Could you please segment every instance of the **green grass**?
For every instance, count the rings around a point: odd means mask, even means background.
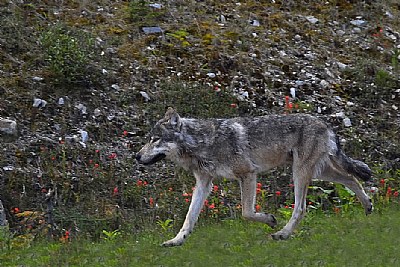
[[[400,266],[398,239],[400,235],[400,207],[396,207],[379,211],[367,217],[359,210],[340,215],[308,214],[295,237],[285,241],[273,241],[267,234],[272,232],[267,226],[240,220],[225,221],[220,223],[209,224],[201,223],[183,246],[179,247],[167,248],[160,247],[160,243],[166,239],[165,234],[157,232],[141,234],[140,236],[124,236],[113,241],[92,242],[85,240],[73,240],[70,244],[52,243],[34,243],[32,247],[19,250],[3,251],[0,255],[1,266],[159,266]]]

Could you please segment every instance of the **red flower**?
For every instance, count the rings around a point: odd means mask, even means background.
[[[390,196],[392,192],[392,188],[390,187],[388,187],[387,190],[387,195],[389,195]]]
[[[213,191],[216,192],[218,191],[218,186],[216,185],[213,186]]]
[[[95,152],[98,153],[100,152],[99,149],[96,149]]]
[[[113,192],[113,196],[114,196],[118,195],[119,191],[117,185],[115,188],[114,186]]]
[[[21,210],[17,207],[13,208],[13,210],[14,213],[19,213],[20,211]]]
[[[281,195],[281,191],[277,191],[275,192],[276,196],[280,196]]]
[[[259,194],[261,193],[261,189],[260,188],[256,188],[256,193]]]
[[[64,237],[65,239],[69,239],[70,233],[67,229],[67,231],[65,233]]]
[[[393,193],[393,195],[394,197],[398,197],[399,196],[399,192],[397,191]]]
[[[209,209],[214,209],[215,208],[215,204],[213,203],[207,207],[211,208]]]
[[[126,130],[124,130],[123,133],[124,136],[127,136],[128,135],[128,131]]]
[[[381,179],[380,182],[381,185],[384,185],[385,184],[385,180],[383,179]]]
[[[230,104],[231,108],[237,108],[237,104],[233,103]]]
[[[204,205],[207,206],[208,206],[208,202],[209,203],[207,199],[204,201]]]
[[[138,180],[137,183],[136,183],[138,187],[141,187],[143,185],[143,181],[142,180]]]
[[[186,203],[189,203],[190,201],[189,197],[188,199],[187,197],[185,200]]]
[[[257,188],[261,189],[262,188],[262,184],[261,183],[257,183]]]
[[[149,199],[149,203],[152,208],[154,205],[154,200],[151,196]]]
[[[111,156],[110,154],[108,158],[110,159],[114,159],[118,156],[117,155],[116,153],[112,153]]]
[[[99,164],[97,163],[93,166],[96,168],[100,167],[99,166]]]
[[[259,212],[261,210],[261,206],[258,204],[255,206],[256,212]]]

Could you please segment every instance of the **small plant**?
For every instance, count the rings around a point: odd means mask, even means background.
[[[102,233],[104,235],[103,239],[107,241],[113,241],[120,236],[121,236],[121,232],[117,229],[113,231],[111,231],[103,230]]]
[[[49,69],[55,77],[55,80],[59,82],[70,82],[68,83],[79,82],[84,80],[90,56],[94,53],[94,41],[88,34],[82,31],[73,31],[67,27],[57,24],[42,34],[40,41],[45,55],[45,60],[49,65]]]
[[[165,221],[161,220],[159,220],[157,221],[157,225],[159,225],[162,229],[165,233],[166,232],[170,229],[172,228],[173,224],[173,220],[171,219],[166,219]]]
[[[382,69],[381,69],[377,71],[375,78],[375,82],[378,87],[385,88],[390,88],[394,86],[394,80],[392,75],[386,71]]]

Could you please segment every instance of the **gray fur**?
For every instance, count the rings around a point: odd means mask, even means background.
[[[272,235],[274,239],[285,239],[289,237],[304,215],[306,210],[306,197],[309,184],[312,179],[318,179],[342,183],[357,194],[368,215],[372,210],[372,203],[355,177],[365,180],[370,178],[371,172],[366,164],[352,159],[345,155],[340,149],[336,136],[328,126],[321,120],[311,116],[302,114],[290,115],[275,115],[250,118],[214,119],[202,120],[183,118],[173,109],[169,108],[164,117],[153,127],[151,141],[144,146],[136,155],[137,162],[144,164],[151,164],[165,157],[186,169],[192,171],[196,179],[196,187],[189,210],[182,228],[175,238],[165,242],[165,246],[181,245],[192,231],[204,202],[210,191],[213,178],[218,177],[236,179],[241,183],[242,211],[244,217],[250,220],[262,222],[274,227],[277,223],[273,214],[256,213],[254,208],[256,191],[256,175],[269,169],[288,164],[292,165],[295,190],[295,207],[291,218],[283,229]]]

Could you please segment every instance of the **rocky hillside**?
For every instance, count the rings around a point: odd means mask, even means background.
[[[399,135],[400,121],[400,3],[394,0],[360,1],[347,0],[325,1],[140,1],[8,1],[0,3],[0,144],[2,151],[0,158],[0,197],[8,211],[15,207],[43,210],[51,193],[63,203],[76,203],[110,198],[110,192],[131,181],[171,178],[174,174],[173,167],[166,164],[143,170],[131,157],[143,142],[146,131],[168,106],[176,106],[183,116],[208,117],[246,116],[275,113],[304,112],[323,117],[339,134],[345,151],[354,157],[362,159],[381,172],[400,169]]]

